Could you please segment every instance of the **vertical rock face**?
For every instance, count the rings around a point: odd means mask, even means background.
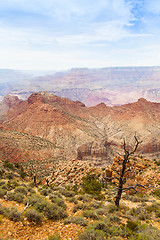
[[[10,107],[6,115],[5,121],[0,126],[1,130],[15,131],[39,137],[48,140],[53,143],[56,147],[61,149],[61,156],[64,159],[73,159],[77,157],[82,160],[86,160],[98,165],[109,164],[118,151],[122,150],[123,139],[124,137],[129,146],[132,147],[135,133],[143,142],[139,148],[142,153],[156,154],[158,157],[160,150],[160,103],[155,103],[149,102],[142,98],[134,103],[113,107],[108,107],[102,103],[94,107],[89,108],[79,101],[72,101],[68,99],[59,97],[47,92],[42,92],[41,94],[37,93],[32,94],[26,101],[21,101],[16,98],[7,96],[4,100]]]

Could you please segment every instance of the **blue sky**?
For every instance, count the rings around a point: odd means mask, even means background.
[[[120,66],[160,66],[160,0],[62,0],[0,0],[0,68],[25,69],[55,70],[68,69],[74,67],[97,67]]]

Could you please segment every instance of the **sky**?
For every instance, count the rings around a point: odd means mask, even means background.
[[[41,70],[62,70],[83,67],[93,68],[125,66],[160,66],[160,0],[44,0],[0,0],[0,69]]]

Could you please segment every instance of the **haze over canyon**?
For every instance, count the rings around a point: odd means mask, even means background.
[[[78,100],[82,102],[87,106],[93,106],[102,102],[110,106],[119,105],[134,102],[142,97],[149,101],[160,102],[160,67],[114,67],[110,68],[94,69],[82,68],[72,69],[67,71],[57,72],[52,71],[44,72],[31,72],[0,69],[0,91],[1,101],[7,93],[15,95],[22,99],[26,99],[34,92],[48,91],[60,97],[66,97],[74,101]]]

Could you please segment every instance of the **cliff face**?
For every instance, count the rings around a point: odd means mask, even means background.
[[[6,121],[1,124],[0,127],[2,131],[15,131],[20,133],[24,133],[44,139],[48,140],[54,144],[57,149],[62,149],[59,153],[64,159],[74,159],[77,157],[81,160],[85,160],[90,161],[96,165],[102,165],[109,164],[118,150],[122,151],[123,138],[125,137],[129,146],[133,146],[135,133],[143,142],[139,148],[140,152],[158,156],[160,152],[160,103],[153,103],[141,98],[137,102],[120,106],[112,107],[108,107],[104,104],[100,104],[94,107],[89,108],[79,101],[72,101],[65,98],[61,98],[47,92],[42,92],[41,94],[37,93],[32,94],[26,101],[18,101],[10,107],[6,115]]]

